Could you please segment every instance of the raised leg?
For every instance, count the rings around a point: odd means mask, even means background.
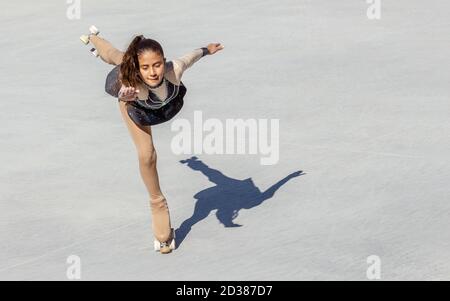
[[[91,35],[90,38],[90,42],[94,45],[96,50],[97,50],[98,54],[103,61],[109,64],[116,65],[121,65],[124,53],[124,52],[121,51],[117,49],[108,41],[100,37],[95,35]]]

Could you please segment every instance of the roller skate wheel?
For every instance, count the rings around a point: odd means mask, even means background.
[[[98,51],[94,48],[93,48],[90,50],[93,55],[97,57],[99,56]]]
[[[86,46],[89,42],[89,36],[85,35],[81,35],[83,36],[80,36],[80,39]]]
[[[91,25],[89,29],[89,32],[90,30],[91,34],[98,35],[99,33],[98,27],[97,29],[94,25]]]

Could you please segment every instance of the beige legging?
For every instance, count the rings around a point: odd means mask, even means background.
[[[157,156],[152,139],[152,132],[150,126],[141,126],[134,123],[127,113],[127,107],[128,103],[123,101],[119,101],[119,107],[123,118],[128,128],[130,134],[136,147],[138,157],[140,173],[144,183],[150,195],[150,204],[152,215],[152,227],[155,238],[161,242],[165,242],[171,237],[171,227],[169,211],[165,196],[162,194],[159,182],[156,163]],[[118,65],[122,62],[123,55],[124,53],[115,48],[106,40],[94,35],[90,35],[90,42],[95,46],[101,59],[109,64]]]

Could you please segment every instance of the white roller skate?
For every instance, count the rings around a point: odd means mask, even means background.
[[[159,242],[156,238],[154,241],[154,249],[157,253],[159,251],[160,253],[165,254],[169,253],[176,248],[175,239],[175,232],[173,228],[171,228],[171,238],[166,242]]]
[[[100,33],[98,29],[93,25],[89,27],[90,34],[88,35],[84,35],[80,36],[80,40],[86,45],[88,45],[90,40],[90,35],[97,35]],[[96,49],[91,47],[90,52],[97,57],[99,56],[99,55]]]
[[[93,25],[89,27],[90,34],[88,35],[84,35],[80,36],[80,39],[86,46],[89,42],[89,38],[91,34],[94,35],[98,35],[100,33],[98,29]]]

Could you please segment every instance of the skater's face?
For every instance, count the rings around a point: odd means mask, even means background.
[[[162,81],[165,69],[165,58],[159,53],[149,50],[142,52],[138,57],[141,78],[145,81],[145,83],[151,86],[156,86]]]

